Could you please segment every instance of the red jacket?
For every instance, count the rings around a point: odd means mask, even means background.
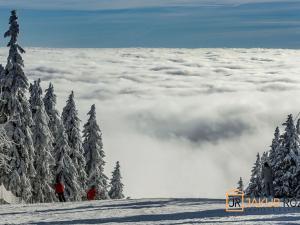
[[[96,194],[96,189],[95,188],[91,188],[87,193],[87,199],[90,200],[95,200]]]
[[[64,185],[61,183],[56,183],[55,186],[55,192],[58,193],[63,193],[64,191]]]

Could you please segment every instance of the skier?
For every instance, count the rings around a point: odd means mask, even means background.
[[[264,180],[265,190],[265,194],[268,196],[274,196],[273,183],[273,173],[271,168],[268,163],[269,162],[265,162],[263,167],[262,170],[262,179]]]
[[[96,187],[94,184],[89,191],[87,193],[87,199],[90,200],[88,201],[95,200],[97,190],[96,192]]]
[[[60,178],[58,177],[57,176],[55,187],[55,192],[57,193],[59,201],[62,202],[66,202],[66,200],[64,194],[64,185],[62,183]]]

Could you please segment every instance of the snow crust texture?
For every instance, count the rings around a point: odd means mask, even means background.
[[[103,201],[63,203],[22,205],[4,205],[0,206],[0,215],[1,217],[0,224],[36,224],[41,225],[45,224],[49,225],[64,224],[137,224],[162,224],[242,224],[300,224],[300,214],[298,208],[249,209],[242,213],[231,213],[225,212],[224,208],[225,204],[224,200],[200,199],[141,199],[139,200],[109,200]]]

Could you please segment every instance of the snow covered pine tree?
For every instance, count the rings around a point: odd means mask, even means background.
[[[35,149],[35,157],[34,164],[36,171],[36,175],[32,182],[33,192],[33,200],[40,203],[47,202],[52,202],[55,200],[55,196],[53,188],[53,175],[52,171],[54,164],[54,159],[51,154],[53,151],[53,137],[51,132],[48,126],[49,120],[48,116],[45,110],[44,105],[42,98],[42,90],[40,86],[40,80],[34,82],[34,84],[30,86],[30,94],[31,92],[30,101],[31,107],[34,124],[32,128],[33,137],[33,141]]]
[[[24,49],[16,42],[19,34],[19,25],[17,21],[18,18],[15,10],[12,10],[9,22],[10,26],[8,31],[3,36],[11,38],[7,46],[9,47],[9,55],[7,59],[7,64],[4,70],[1,74],[0,81],[0,88],[1,92],[0,101],[0,114],[1,122],[3,123],[7,122],[5,128],[8,137],[12,144],[8,151],[11,158],[10,164],[11,170],[4,184],[7,189],[11,190],[13,194],[27,202],[31,200],[32,192],[31,180],[35,175],[35,170],[33,165],[34,151],[34,147],[32,141],[32,136],[30,128],[32,125],[32,117],[28,101],[26,98],[26,92],[28,88],[28,81],[23,69],[24,66],[22,57],[20,53],[25,53]]]
[[[123,191],[123,186],[124,186],[121,181],[122,177],[121,176],[119,160],[118,162],[117,160],[115,168],[112,174],[112,177],[110,183],[110,188],[109,195],[111,199],[122,199],[124,198]],[[241,177],[239,182],[241,182],[239,187],[242,188],[239,190],[243,190],[243,185]]]
[[[278,154],[278,150],[280,145],[280,132],[278,127],[276,127],[274,134],[274,138],[273,138],[271,146],[270,146],[271,148],[269,152],[269,155],[268,160],[270,164],[270,165],[274,172],[274,167],[277,162],[276,161],[277,158],[276,158],[279,153]]]
[[[41,95],[42,95],[42,88],[40,86],[40,80],[39,78],[36,82],[35,80],[33,84],[30,84],[29,90],[30,96],[29,100],[31,112],[32,112],[32,117],[34,117],[34,115],[36,112],[38,108],[37,105],[36,105],[39,100]]]
[[[264,186],[261,181],[259,182],[257,181],[258,179],[256,175],[258,170],[255,168],[261,167],[264,161],[268,162],[272,169],[273,175],[273,184],[275,196],[280,198],[285,197],[300,197],[300,143],[299,134],[300,120],[298,120],[296,126],[295,125],[292,115],[288,115],[287,121],[282,125],[285,126],[285,132],[281,135],[278,127],[276,127],[270,150],[269,150],[268,154],[264,153],[260,163],[257,162],[252,170],[252,174],[249,185],[247,189],[247,194],[255,196],[257,192],[256,188],[260,182],[260,184],[262,190],[261,194],[263,194]]]
[[[275,192],[275,196],[280,197],[291,197],[295,196],[295,192],[297,187],[298,181],[296,178],[297,168],[299,168],[299,162],[298,164],[299,156],[299,137],[296,131],[296,129],[292,115],[288,115],[287,121],[282,125],[285,126],[285,131],[280,137],[280,145],[278,150],[278,154],[276,156],[275,164],[273,170],[274,170]]]
[[[89,117],[88,121],[84,126],[83,135],[84,139],[83,143],[85,159],[86,159],[86,170],[88,177],[88,183],[87,181],[88,189],[95,185],[97,190],[98,196],[97,194],[96,199],[105,199],[109,198],[107,187],[107,177],[104,173],[104,168],[105,162],[104,160],[105,154],[103,150],[102,135],[101,131],[97,123],[95,105],[92,105],[90,110],[88,113]]]
[[[54,92],[54,88],[52,84],[50,82],[48,89],[45,90],[45,95],[43,100],[44,102],[45,109],[49,118],[49,125],[48,123],[51,132],[54,138],[54,142],[53,144],[55,147],[55,141],[58,137],[58,133],[60,121],[61,121],[60,118],[59,114],[56,108],[56,96]]]
[[[237,189],[242,192],[243,190],[244,192],[244,186],[243,181],[241,176],[237,184],[237,186],[238,184]]]
[[[269,153],[267,150],[265,153],[264,151],[261,157],[261,169],[262,169],[264,164],[267,163],[269,164]],[[265,182],[262,182],[265,180],[261,179],[262,180],[261,185],[262,191],[262,195],[265,195],[265,189],[266,191],[265,186]],[[262,171],[261,172],[262,174]]]
[[[246,194],[247,196],[256,197],[260,197],[262,194],[262,189],[261,172],[261,162],[259,153],[257,153],[256,160],[251,172],[252,172],[249,185],[246,190]]]
[[[85,159],[83,155],[84,154],[83,150],[81,137],[80,132],[80,119],[78,118],[78,114],[74,100],[74,92],[72,91],[67,101],[67,103],[63,110],[62,115],[62,120],[65,130],[67,136],[68,144],[70,148],[69,155],[77,171],[78,179],[79,184],[80,182],[80,190],[77,197],[81,198],[85,196],[86,186],[86,173],[84,168],[86,164]]]
[[[72,160],[69,155],[71,151],[71,150],[68,144],[67,137],[66,133],[65,133],[63,124],[61,123],[59,127],[58,133],[58,137],[56,141],[55,150],[56,155],[55,156],[55,160],[56,164],[55,169],[55,179],[59,178],[59,179],[65,186],[65,191],[67,199],[74,201],[81,200],[81,196],[80,191],[81,189],[80,184],[78,181],[78,176],[76,168]]]

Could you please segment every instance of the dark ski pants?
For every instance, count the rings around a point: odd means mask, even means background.
[[[64,194],[65,193],[58,193],[58,197],[60,202],[66,202],[66,200]]]
[[[274,197],[273,182],[266,182],[265,185],[265,194],[268,196],[273,196]]]

